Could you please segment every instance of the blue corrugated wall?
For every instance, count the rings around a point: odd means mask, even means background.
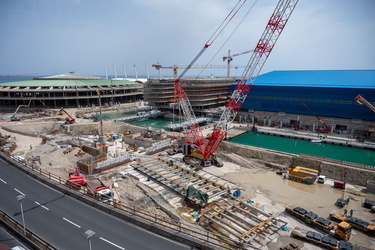
[[[311,115],[311,113],[302,103],[306,104],[313,112],[319,116],[338,117],[342,118],[357,119],[375,121],[375,113],[365,106],[359,105],[354,99],[358,94],[362,94],[366,100],[375,105],[375,89],[363,88],[342,88],[326,87],[274,86],[257,85],[255,83],[241,109],[245,111],[249,109],[265,111],[282,112]],[[232,84],[232,92],[236,85]]]

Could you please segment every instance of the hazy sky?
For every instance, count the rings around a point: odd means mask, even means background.
[[[38,73],[40,75],[49,75],[60,74],[72,71],[87,75],[104,75],[104,64],[110,74],[114,74],[113,65],[115,65],[118,77],[123,76],[123,63],[126,68],[128,76],[134,74],[133,64],[137,65],[138,75],[146,75],[146,64],[151,76],[160,74],[150,65],[159,63],[165,66],[189,64],[198,53],[238,0],[44,0],[0,0],[0,74]],[[324,70],[375,69],[375,0],[300,0],[287,25],[262,71],[264,73],[275,70]],[[244,6],[224,32],[206,51],[196,64],[206,65],[213,58],[211,64],[224,65],[222,58],[230,50],[234,53],[240,53],[254,48],[262,33],[276,5],[279,0],[259,0],[227,43],[223,45],[255,0],[248,0]],[[233,58],[232,65],[245,66],[250,57],[250,53]],[[227,69],[207,69],[200,76],[224,76]],[[232,69],[232,75],[240,76],[244,68]],[[164,69],[161,73],[166,76],[172,74],[172,70]],[[189,75],[198,75],[201,70],[190,70]]]

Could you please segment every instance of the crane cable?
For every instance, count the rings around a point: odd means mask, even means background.
[[[204,46],[198,54],[192,61],[179,76],[177,79],[178,79],[182,78],[185,74],[198,59],[204,52],[216,39],[222,32],[229,23],[241,8],[247,0],[238,0],[237,4],[236,4],[223,21],[213,34],[208,40],[205,44]]]
[[[252,10],[257,2],[259,0],[255,0],[249,9],[233,31],[222,45],[217,51],[214,55],[210,60],[200,72],[197,76],[199,77],[208,66],[214,58],[216,58],[217,55],[222,49],[229,40],[237,30],[244,20]]]

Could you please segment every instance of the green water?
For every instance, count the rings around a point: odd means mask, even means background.
[[[375,150],[371,150],[323,143],[312,143],[309,141],[284,137],[262,134],[254,132],[249,132],[229,140],[232,141],[230,142],[246,145],[278,151],[296,154],[305,154],[344,161],[367,165],[371,166],[375,166]],[[172,123],[179,123],[179,121],[160,117],[158,118],[151,118],[128,122],[128,123],[139,126],[148,127],[150,126],[154,128],[165,128]]]
[[[141,109],[128,109],[117,111],[112,111],[102,112],[102,118],[105,119],[119,119],[128,117],[133,116],[137,114],[137,112],[148,111],[151,109],[147,108],[143,108]],[[94,118],[95,117],[100,117],[100,113],[98,112],[97,113],[90,115]]]
[[[127,122],[127,123],[139,126],[146,127],[150,127],[148,126],[155,128],[162,128],[166,129],[166,127],[172,123],[175,124],[179,123],[178,120],[172,121],[174,120],[162,117],[157,117],[159,118],[150,118],[138,120]]]
[[[311,155],[333,159],[367,165],[375,166],[375,150],[371,150],[323,143],[312,143],[309,141],[284,137],[262,134],[254,132],[249,132],[229,140],[232,141],[230,142],[246,145],[269,149],[279,151],[296,154],[302,154],[300,153]]]

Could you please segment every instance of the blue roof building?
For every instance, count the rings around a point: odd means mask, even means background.
[[[359,93],[369,102],[375,106],[375,70],[312,70],[310,71],[275,71],[261,75],[256,80],[250,92],[241,109],[244,110],[253,110],[313,115],[303,104],[309,107],[317,116],[337,117],[342,118],[375,121],[375,113],[365,106],[359,105],[354,99]],[[236,85],[236,82],[231,86],[233,91]]]

